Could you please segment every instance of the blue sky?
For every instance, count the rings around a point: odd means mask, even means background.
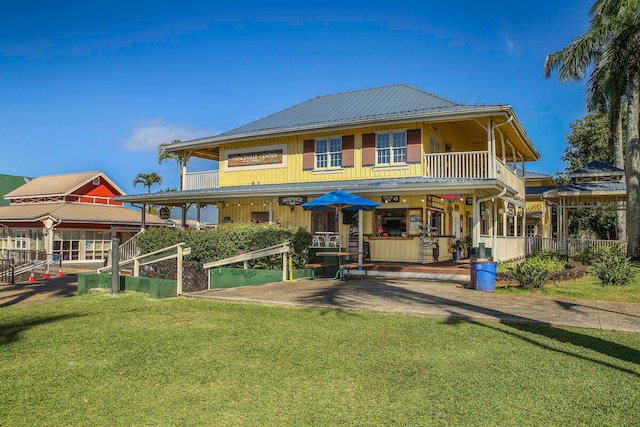
[[[0,0],[0,136],[2,143],[0,174],[35,176],[102,170],[129,194],[146,192],[146,188],[131,186],[136,174],[158,172],[164,179],[161,188],[178,186],[178,169],[175,162],[158,165],[156,149],[159,143],[214,135],[320,95],[400,83],[406,83],[462,103],[512,104],[530,137],[543,156],[540,162],[527,165],[528,169],[551,174],[565,168],[560,159],[571,121],[585,114],[584,83],[559,85],[556,78],[543,79],[544,56],[561,48],[588,28],[588,12],[591,2],[578,0],[522,2],[497,0],[492,2],[456,1],[335,1],[313,2],[287,1],[112,1]],[[189,169],[208,169],[210,164],[194,162]]]

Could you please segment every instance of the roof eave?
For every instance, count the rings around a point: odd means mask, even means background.
[[[163,147],[164,151],[174,152],[222,145],[230,143],[251,140],[261,137],[279,137],[304,134],[314,131],[333,131],[368,126],[372,124],[382,125],[391,124],[401,124],[419,121],[428,122],[445,119],[464,119],[482,117],[496,114],[513,115],[520,135],[539,159],[539,154],[524,131],[511,106],[504,105],[486,106],[464,110],[423,113],[383,118],[371,118],[339,122],[330,124],[325,123],[285,128],[266,130],[226,136],[223,134],[216,136],[172,144]]]
[[[298,195],[303,190],[305,194],[313,196],[324,194],[333,190],[340,189],[361,194],[393,195],[401,191],[410,191],[426,193],[445,193],[449,191],[460,192],[460,183],[455,181],[448,182],[403,184],[392,183],[386,184],[382,182],[375,185],[366,185],[350,184],[338,181],[329,183],[321,187],[307,187],[303,185],[293,186],[289,189],[277,188],[270,189],[259,186],[247,186],[243,188],[234,187],[227,192],[223,191],[197,191],[143,194],[119,196],[114,199],[126,203],[161,204],[169,204],[194,203],[199,201],[210,202],[215,200],[236,199],[265,198],[276,197],[286,195]],[[496,179],[484,179],[482,180],[472,180],[464,184],[465,191],[494,190],[502,189],[506,186]],[[514,189],[506,187],[512,194],[517,193]]]

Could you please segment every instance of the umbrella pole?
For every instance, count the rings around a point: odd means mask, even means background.
[[[358,263],[361,265],[363,262],[363,210],[359,210],[358,213],[358,253],[359,251],[358,258]]]

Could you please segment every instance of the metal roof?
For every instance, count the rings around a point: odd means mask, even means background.
[[[467,118],[500,115],[513,117],[513,128],[535,159],[539,158],[539,153],[528,137],[511,106],[495,104],[463,104],[405,84],[399,84],[335,94],[320,96],[288,108],[226,132],[209,137],[188,141],[174,143],[164,146],[165,150],[175,152],[219,145],[231,142],[255,138],[313,131],[377,124],[418,121],[433,118]]]
[[[624,174],[624,170],[602,161],[595,160],[571,172],[569,176],[572,177],[590,175],[615,174],[613,175]]]
[[[534,187],[527,187],[525,188],[525,192],[526,196],[536,196],[541,195],[548,191],[557,189],[557,187],[555,186],[536,186]]]
[[[626,183],[621,181],[616,181],[612,182],[602,182],[580,183],[576,183],[565,185],[558,187],[558,193],[561,194],[567,193],[586,192],[619,192],[626,193]]]
[[[553,176],[546,174],[530,171],[525,171],[525,180],[530,179],[553,179]]]
[[[320,96],[224,133],[219,136],[230,136],[275,130],[292,129],[317,125],[345,124],[372,119],[384,119],[418,115],[434,112],[469,110],[486,108],[486,105],[465,105],[405,84],[388,86]]]

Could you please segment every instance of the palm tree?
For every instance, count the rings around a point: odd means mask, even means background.
[[[133,182],[134,188],[138,183],[142,183],[148,189],[148,193],[152,192],[151,191],[151,186],[155,184],[162,184],[162,177],[153,171],[152,173],[147,174],[143,173],[139,173],[136,177]]]
[[[186,166],[190,160],[189,156],[181,154],[174,152],[166,151],[165,147],[170,146],[169,145],[182,142],[181,140],[177,139],[169,143],[164,143],[159,145],[158,150],[158,160],[159,164],[160,164],[167,160],[174,160],[178,163],[180,175],[180,185],[179,189],[182,190],[183,188],[183,178],[185,171]]]
[[[597,104],[607,104],[613,144],[621,144],[621,138],[613,137],[619,121],[620,107],[626,98],[628,119],[625,149],[625,173],[627,188],[627,217],[628,255],[636,258],[640,257],[640,136],[638,122],[640,118],[640,95],[639,91],[640,71],[640,0],[596,0],[590,11],[591,27],[563,49],[548,56],[545,62],[545,75],[548,79],[553,69],[557,69],[560,82],[585,79],[587,71],[591,70],[588,86],[589,97]],[[614,146],[614,153],[619,153],[621,148]]]

